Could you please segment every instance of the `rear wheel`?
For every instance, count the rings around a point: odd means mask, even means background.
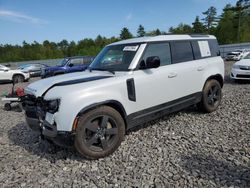
[[[90,159],[96,159],[107,156],[114,152],[120,145],[124,137],[125,133],[125,125],[123,119],[119,113],[114,109],[110,107],[106,106],[102,106],[86,113],[81,116],[76,130],[75,145],[78,152],[83,156]]]
[[[22,75],[14,75],[13,78],[13,82],[16,83],[24,82],[24,76]]]
[[[215,111],[218,107],[221,102],[222,94],[221,87],[220,83],[216,80],[212,79],[213,80],[208,80],[205,85],[202,94],[202,99],[200,103],[198,105],[199,108],[204,111],[209,113]]]

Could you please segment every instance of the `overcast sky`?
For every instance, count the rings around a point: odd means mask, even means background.
[[[236,0],[174,0],[170,1],[164,0],[126,0],[122,1],[118,0],[35,0],[0,0],[0,44],[21,44],[23,41],[30,42],[36,41],[41,42],[47,39],[51,41],[58,42],[64,39],[78,41],[84,38],[94,38],[99,34],[107,37],[118,36],[122,27],[128,27],[131,32],[135,35],[139,24],[143,25],[147,31],[157,28],[163,31],[168,31],[169,27],[177,26],[180,22],[190,24],[194,21],[196,15],[202,17],[202,12],[206,11],[211,6],[215,6],[220,14],[225,5],[229,3],[235,5]]]

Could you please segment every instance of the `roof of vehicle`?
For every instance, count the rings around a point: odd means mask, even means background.
[[[137,43],[152,42],[163,41],[180,40],[184,40],[201,39],[216,39],[215,36],[211,35],[199,35],[201,34],[193,35],[175,35],[169,34],[171,35],[161,35],[157,36],[147,37],[134,38],[121,41],[110,44],[111,45],[127,44],[132,43]]]
[[[66,57],[63,59],[69,59],[82,58],[93,58],[95,56],[73,56],[71,57]]]

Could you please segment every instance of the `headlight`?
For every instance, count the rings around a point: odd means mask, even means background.
[[[60,100],[58,99],[54,100],[47,101],[47,108],[48,112],[53,113],[57,112],[59,108],[60,102]]]
[[[234,64],[233,67],[235,69],[239,69],[239,65]]]

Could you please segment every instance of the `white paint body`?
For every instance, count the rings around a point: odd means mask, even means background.
[[[234,64],[232,68],[230,77],[233,79],[246,80],[250,80],[250,59],[243,59],[239,61]],[[236,75],[243,75],[246,77],[239,77]]]
[[[124,108],[127,115],[158,105],[186,96],[197,92],[201,92],[208,77],[212,75],[221,75],[224,79],[224,63],[221,57],[214,57],[163,66],[154,69],[140,70],[133,70],[137,66],[145,48],[147,46],[147,42],[156,41],[181,40],[185,39],[188,40],[192,38],[187,35],[171,35],[169,36],[163,36],[144,38],[126,40],[112,44],[112,45],[121,44],[127,44],[139,42],[144,42],[146,43],[141,45],[129,67],[131,70],[126,72],[115,72],[115,75],[105,71],[87,71],[63,75],[41,80],[31,84],[26,88],[25,92],[39,97],[50,87],[56,83],[83,78],[98,76],[111,76],[110,78],[63,86],[56,86],[49,90],[44,97],[45,100],[59,99],[61,101],[58,112],[55,113],[53,118],[57,125],[57,131],[71,131],[73,123],[78,113],[84,108],[90,105],[111,100],[118,101]],[[135,83],[136,97],[136,102],[128,100],[128,97],[126,79],[133,78]]]
[[[28,80],[30,78],[30,74],[29,73],[25,73],[19,70],[12,70],[5,66],[1,65],[0,66],[0,81],[10,81],[12,80],[14,75],[17,74],[24,76],[24,80]]]

